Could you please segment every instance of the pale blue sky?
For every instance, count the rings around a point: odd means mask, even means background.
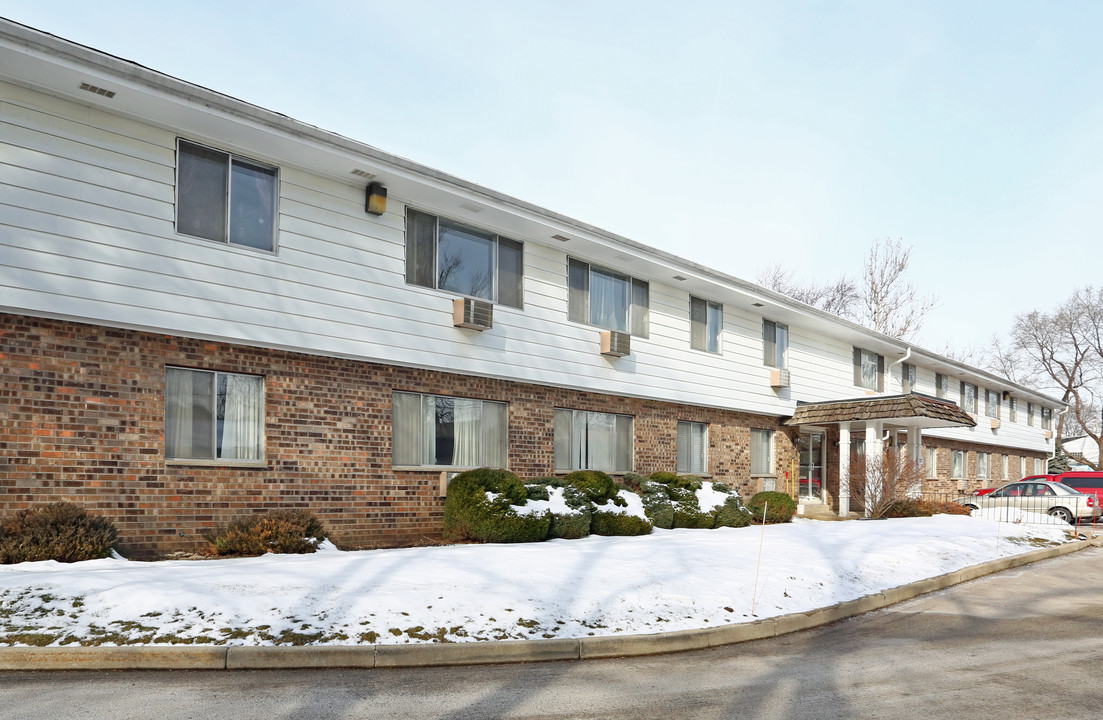
[[[1076,286],[1095,282],[1103,233],[1103,2],[732,2],[325,2],[190,2],[169,6],[147,2],[65,2],[7,0],[1,15],[345,135],[747,279],[771,261],[792,264],[808,279],[857,273],[874,238],[894,237],[914,246],[912,280],[942,300],[918,340],[932,350],[977,345],[1009,327],[1015,313],[1052,305]]]

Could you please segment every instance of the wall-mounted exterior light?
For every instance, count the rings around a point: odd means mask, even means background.
[[[380,182],[372,182],[367,187],[366,212],[375,215],[380,216],[384,214],[386,210],[387,190]]]

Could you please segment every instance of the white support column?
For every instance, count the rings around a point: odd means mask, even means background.
[[[881,468],[883,452],[882,438],[883,434],[883,421],[869,421],[866,426],[865,451],[865,461],[864,516],[869,517],[874,506],[880,499],[882,479]]]
[[[850,430],[848,426],[840,426],[839,451],[839,517],[844,519],[849,516],[850,508],[850,459],[851,449]]]
[[[922,493],[922,480],[926,475],[924,468],[925,459],[923,455],[921,429],[917,427],[908,427],[906,438],[907,457],[914,470],[919,473],[919,477],[913,479],[908,485],[907,492],[909,497],[918,498]]]

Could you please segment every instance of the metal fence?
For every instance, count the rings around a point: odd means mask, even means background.
[[[998,522],[1044,524],[1049,524],[1071,528],[1073,525],[1090,527],[1098,525],[1103,529],[1103,522],[1094,514],[1100,505],[1094,496],[1090,499],[1056,495],[1012,495],[991,497],[987,494],[939,491],[935,492],[911,492],[897,499],[895,509],[893,500],[884,498],[868,507],[869,514],[885,517],[899,516],[907,511],[908,503],[898,501],[918,501],[926,505],[932,505],[952,511],[962,508],[975,509],[975,514]],[[867,508],[861,503],[851,506],[851,510],[862,514]]]

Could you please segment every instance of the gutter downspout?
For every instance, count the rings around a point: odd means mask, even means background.
[[[1046,472],[1048,475],[1049,469],[1049,461],[1053,460],[1056,454],[1056,445],[1060,434],[1061,420],[1061,416],[1065,414],[1068,410],[1067,405],[1066,408],[1060,411],[1057,415],[1054,425],[1054,446],[1053,450],[1049,455],[1047,461]]]
[[[888,369],[891,371],[892,367],[905,362],[910,359],[912,352],[912,346],[908,345],[906,349],[905,355],[890,364]]]

